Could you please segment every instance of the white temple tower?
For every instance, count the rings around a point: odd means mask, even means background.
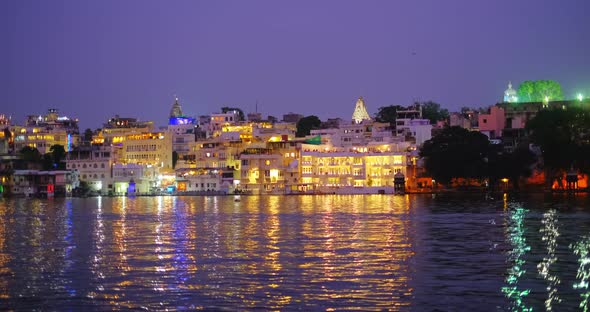
[[[353,123],[360,123],[365,120],[371,120],[371,119],[367,111],[364,101],[362,97],[359,97],[356,103],[354,111],[352,117]]]

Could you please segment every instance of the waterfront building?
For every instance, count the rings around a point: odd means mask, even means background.
[[[304,192],[339,193],[394,193],[393,181],[396,173],[406,174],[407,157],[406,152],[410,144],[404,141],[403,143],[373,144],[361,147],[338,147],[326,144],[317,145],[307,144],[302,144],[300,150],[300,183],[297,189]]]
[[[79,184],[77,172],[72,170],[41,171],[39,170],[15,170],[12,176],[11,191],[13,195],[30,197],[32,196],[51,197],[57,195],[66,196],[70,196],[72,192]]]
[[[359,97],[357,100],[354,111],[353,110],[352,118],[353,122],[358,124],[366,120],[371,120],[371,119],[367,111],[364,101],[362,97]]]
[[[240,154],[241,168],[240,190],[247,193],[260,194],[281,194],[285,193],[285,185],[284,174],[285,168],[283,165],[282,156],[277,152],[265,147],[248,147]]]
[[[105,195],[113,191],[113,187],[112,166],[116,157],[114,152],[115,147],[111,146],[93,145],[88,147],[81,147],[73,151],[69,152],[66,158],[66,169],[78,172],[79,180],[87,183],[90,190],[99,194]]]
[[[129,163],[123,164],[117,163],[112,165],[113,187],[113,193],[116,195],[123,195],[144,194],[153,193],[162,188],[162,175],[158,173],[157,168],[151,165]]]
[[[180,169],[176,170],[176,192],[180,194],[203,194],[218,193],[227,194],[234,191],[233,170],[226,171],[222,169],[204,168],[198,169]]]
[[[43,116],[39,115],[32,115],[28,116],[24,126],[10,126],[14,137],[14,147],[16,151],[20,151],[23,147],[28,146],[35,148],[42,154],[48,153],[51,146],[56,145],[62,145],[66,151],[71,151],[73,147],[79,145],[79,138],[78,120],[70,118],[66,116],[60,116],[57,109],[49,109],[47,114]]]

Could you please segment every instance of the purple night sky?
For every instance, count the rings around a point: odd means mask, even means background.
[[[259,112],[279,117],[291,111],[307,115],[350,118],[357,96],[364,95],[370,115],[380,107],[393,104],[410,105],[414,99],[435,101],[452,111],[464,106],[481,107],[496,104],[511,79],[516,87],[522,80],[553,79],[562,83],[565,97],[572,98],[578,91],[590,95],[590,1],[472,1],[191,1],[0,1],[0,113],[12,115],[14,122],[22,123],[27,114],[44,114],[49,107],[58,108],[62,114],[79,118],[81,128],[96,128],[115,114],[165,124],[175,94],[179,96],[185,114],[194,116],[216,112],[223,106],[241,107],[246,113],[254,111],[257,100]]]

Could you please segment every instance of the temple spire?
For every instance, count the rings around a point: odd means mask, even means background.
[[[356,123],[360,123],[365,120],[371,120],[371,119],[368,113],[363,99],[362,97],[363,96],[359,97],[356,103],[354,111],[352,117],[353,122]]]

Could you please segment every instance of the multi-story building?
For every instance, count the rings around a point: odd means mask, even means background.
[[[69,118],[65,116],[59,116],[57,109],[49,109],[47,114],[43,116],[32,115],[28,116],[26,121],[25,126],[11,126],[14,139],[14,147],[16,151],[20,151],[23,147],[28,146],[35,148],[42,154],[48,153],[51,146],[56,145],[62,145],[66,151],[70,151],[73,147],[79,145],[79,138],[78,120]]]
[[[269,148],[259,147],[257,148],[247,148],[242,152],[240,157],[241,163],[241,176],[239,189],[244,192],[256,194],[280,194],[285,193],[285,168],[283,165],[282,155]]]
[[[161,190],[160,177],[155,167],[150,165],[132,164],[117,164],[119,163],[113,165],[112,169],[113,181],[113,193],[116,195],[123,195],[144,194],[153,193],[159,190]]]
[[[135,118],[123,118],[116,114],[115,117],[111,118],[104,124],[102,129],[97,135],[93,137],[93,144],[101,144],[105,145],[116,144],[121,144],[125,139],[127,135],[153,132],[154,126],[153,121],[142,122]]]
[[[172,106],[170,113],[168,125],[166,130],[172,136],[172,150],[178,154],[181,159],[190,152],[190,144],[195,141],[195,129],[197,125],[195,118],[185,116],[182,112],[182,109],[177,97]]]
[[[170,134],[163,132],[154,132],[152,133],[144,133],[127,135],[121,145],[121,158],[116,162],[145,165],[150,165],[165,171],[172,171],[172,142]]]
[[[301,179],[297,190],[305,192],[350,193],[394,193],[394,175],[399,172],[405,175],[406,171],[407,158],[406,153],[409,143],[394,144],[369,145],[362,147],[336,147],[324,144],[318,145],[302,144],[300,154],[300,171]]]
[[[114,146],[104,146],[95,145],[88,147],[82,147],[68,153],[66,160],[66,169],[78,171],[79,180],[87,183],[91,191],[105,195],[113,191],[113,184],[112,167],[115,157],[113,150]]]
[[[30,170],[15,170],[12,176],[11,190],[12,194],[30,197],[35,196],[49,197],[54,196],[69,196],[72,192],[79,184],[77,171],[69,170],[48,171]]]

